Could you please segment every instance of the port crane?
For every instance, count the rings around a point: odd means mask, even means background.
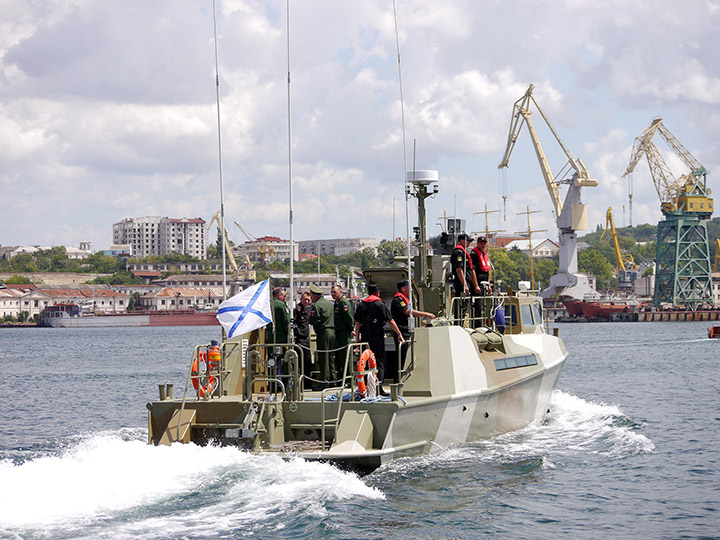
[[[667,128],[660,118],[654,118],[646,129],[635,138],[630,161],[622,177],[630,175],[643,155],[647,158],[652,179],[661,203],[663,219],[658,223],[654,304],[669,302],[675,305],[684,305],[694,309],[705,303],[713,303],[709,244],[707,229],[707,223],[713,212],[713,201],[710,197],[711,193],[707,186],[707,171]],[[659,135],[690,171],[676,178],[653,142],[655,134]]]
[[[633,284],[638,276],[638,268],[631,254],[623,255],[619,246],[618,237],[613,221],[611,206],[606,213],[606,227],[600,237],[600,240],[609,229],[611,232],[618,271],[618,287],[622,290],[629,290],[633,288]]]
[[[240,273],[239,268],[234,258],[231,246],[229,242],[226,230],[222,230],[222,235],[228,260],[230,263],[233,271],[232,280],[230,288],[230,295],[231,297],[238,293],[240,288]],[[213,223],[217,223],[218,230],[222,229],[219,217],[221,211],[217,211],[213,215],[208,225],[208,231],[212,227]]]
[[[265,262],[269,256],[274,256],[274,246],[260,245],[255,237],[249,233],[238,223],[235,220],[234,223],[256,249],[260,256],[262,261]]]
[[[546,298],[555,295],[581,299],[588,295],[597,295],[596,291],[589,285],[587,276],[578,273],[577,256],[577,230],[588,230],[588,206],[581,202],[581,191],[583,187],[594,187],[598,185],[598,181],[589,177],[587,169],[580,158],[575,159],[563,143],[533,95],[534,85],[531,84],[525,94],[514,104],[507,145],[503,159],[499,165],[500,169],[508,167],[510,157],[523,125],[527,126],[546,186],[552,202],[559,232],[559,272],[551,278],[549,287],[541,294]],[[567,162],[556,176],[552,172],[531,118],[531,105],[535,106],[567,158]],[[568,186],[564,202],[561,198],[559,186],[564,184]]]

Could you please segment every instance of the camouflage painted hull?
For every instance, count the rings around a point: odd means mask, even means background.
[[[394,388],[393,399],[342,402],[320,401],[320,392],[304,392],[296,399],[267,400],[267,396],[254,395],[251,401],[238,394],[205,400],[165,400],[149,403],[149,443],[168,444],[176,441],[233,445],[255,453],[277,452],[284,456],[298,456],[311,460],[329,461],[347,468],[370,471],[394,459],[439,451],[449,445],[484,439],[524,427],[546,414],[549,402],[567,355],[561,340],[536,327],[535,332],[501,336],[496,333],[494,345],[486,343],[487,329],[471,330],[458,326],[417,328],[413,369],[402,387]]]

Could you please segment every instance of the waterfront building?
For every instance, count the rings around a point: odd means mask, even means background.
[[[247,260],[254,262],[269,262],[289,260],[291,251],[289,240],[282,239],[274,236],[264,236],[258,238],[254,241],[248,241],[233,247],[233,253],[236,260],[240,265]],[[299,261],[299,246],[297,241],[294,246],[293,255],[293,260]]]
[[[109,249],[103,250],[102,253],[103,255],[117,257],[133,257],[132,244],[111,244]]]
[[[310,254],[323,256],[334,255],[344,255],[367,248],[376,249],[377,243],[375,238],[342,238],[338,239],[312,240],[302,241],[298,242],[299,250],[299,254]]]
[[[192,262],[166,263],[130,262],[126,266],[128,271],[135,273],[143,271],[162,273],[178,272],[184,274],[202,274],[210,272],[215,273],[222,273],[222,262],[218,259],[207,259],[207,260]],[[226,265],[226,271],[229,275],[233,270],[231,264],[227,260]]]
[[[4,317],[11,316],[16,318],[19,316],[21,309],[21,299],[24,293],[23,291],[15,288],[8,288],[4,286],[0,289],[0,317]]]
[[[195,274],[193,275],[172,275],[160,280],[157,280],[153,283],[167,287],[175,287],[179,288],[188,287],[222,287],[223,283],[223,275]],[[231,280],[230,276],[228,276],[228,280]]]
[[[548,238],[535,240],[533,241],[532,254],[533,258],[552,257],[558,254],[559,248],[558,244]],[[525,239],[523,240],[516,240],[509,243],[504,247],[508,251],[516,248],[527,255],[530,255],[529,239]]]
[[[199,309],[216,310],[223,300],[223,296],[222,287],[164,287],[164,288],[141,295],[138,299],[137,308],[145,310],[156,311],[180,310],[189,309]]]
[[[113,224],[113,244],[130,244],[135,257],[159,256],[174,254],[184,254],[200,259],[206,259],[205,221],[200,218],[174,218],[150,216],[138,218],[128,218]]]
[[[17,245],[13,246],[0,246],[0,258],[9,260],[18,255],[23,254],[33,254],[39,251],[48,251],[53,248],[50,246],[26,246]],[[69,259],[76,259],[80,260],[88,258],[92,255],[89,242],[82,242],[79,248],[63,246]]]

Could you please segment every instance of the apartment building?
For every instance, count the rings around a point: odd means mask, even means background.
[[[113,244],[128,244],[132,246],[132,252],[135,257],[157,256],[175,254],[185,254],[201,259],[206,259],[205,221],[200,218],[174,218],[150,216],[138,218],[127,218],[113,225]]]

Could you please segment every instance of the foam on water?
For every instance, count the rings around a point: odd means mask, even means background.
[[[621,459],[633,455],[654,452],[655,447],[651,440],[637,431],[641,427],[625,416],[617,405],[588,401],[560,390],[555,390],[550,403],[551,413],[542,421],[537,421],[525,428],[486,440],[450,446],[436,453],[419,458],[402,459],[388,465],[383,469],[395,473],[410,472],[419,467],[447,467],[470,460],[492,463],[511,463],[529,459],[538,459],[543,468],[554,468],[553,460],[568,457],[574,458]]]
[[[35,458],[18,465],[8,460],[0,462],[0,537],[30,530],[41,536],[53,536],[56,531],[82,531],[89,537],[107,536],[109,525],[114,537],[167,537],[170,531],[190,535],[212,522],[215,530],[233,529],[239,525],[253,526],[288,512],[300,511],[313,516],[324,516],[326,504],[352,497],[371,499],[384,498],[380,491],[367,485],[355,475],[340,471],[329,465],[298,460],[284,461],[278,456],[256,456],[228,447],[204,447],[177,444],[170,447],[155,447],[147,445],[141,433],[129,441],[127,432],[91,434],[56,456]]]

